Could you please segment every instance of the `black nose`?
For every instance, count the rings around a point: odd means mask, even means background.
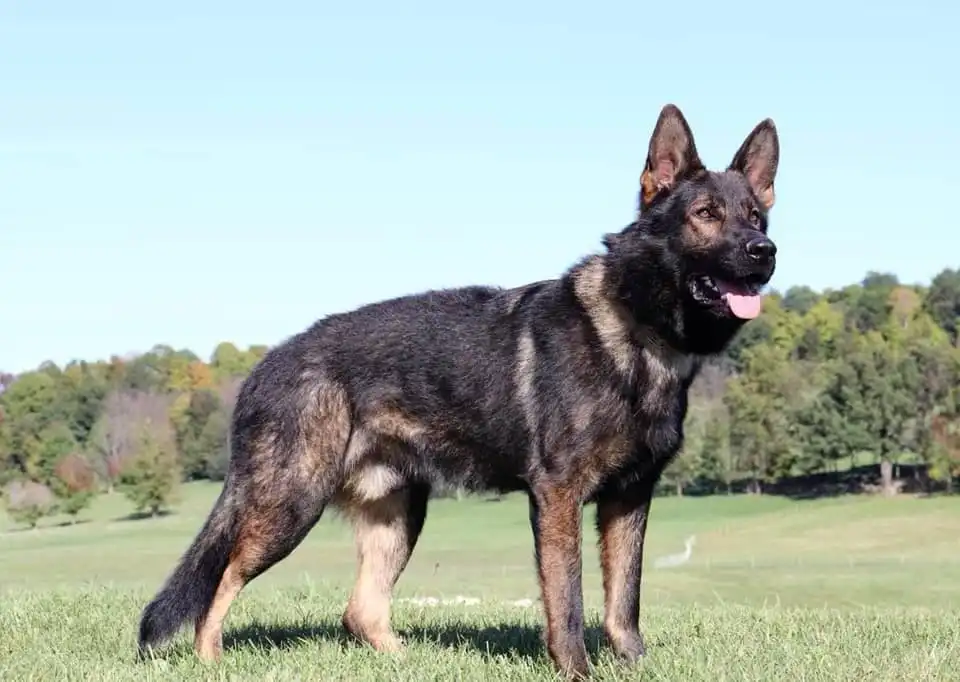
[[[774,257],[777,251],[776,245],[769,239],[765,237],[758,237],[746,243],[745,248],[748,255],[755,260],[760,261],[768,261]]]

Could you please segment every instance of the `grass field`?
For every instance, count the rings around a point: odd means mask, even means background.
[[[215,667],[196,662],[184,634],[158,659],[138,664],[133,657],[138,614],[199,527],[218,487],[198,484],[184,488],[175,514],[152,520],[127,520],[130,508],[121,496],[104,496],[70,528],[54,518],[33,532],[16,529],[0,515],[0,680],[306,680],[545,680],[554,677],[540,642],[541,610],[514,602],[537,597],[525,500],[517,495],[496,503],[474,500],[434,502],[420,544],[398,586],[394,622],[409,644],[404,656],[378,655],[344,637],[338,622],[353,577],[354,557],[350,529],[335,519],[324,519],[293,555],[250,585],[235,605],[225,627],[225,660]],[[960,680],[960,498],[894,499],[843,498],[810,502],[736,496],[655,501],[649,533],[642,617],[649,653],[641,667],[623,667],[600,648],[599,623],[602,595],[590,509],[585,530],[584,583],[589,625],[588,640],[600,680]],[[698,538],[691,562],[665,571],[651,567],[656,556],[680,551],[689,534]],[[472,598],[480,602],[424,605],[415,598]]]

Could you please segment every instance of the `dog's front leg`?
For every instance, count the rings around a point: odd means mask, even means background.
[[[562,674],[569,678],[586,678],[590,674],[584,639],[584,624],[581,567],[581,529],[582,509],[581,500],[567,490],[553,488],[530,493],[530,520],[534,535],[537,566],[546,621],[546,644],[549,655]]]
[[[627,490],[606,491],[599,496],[597,507],[597,525],[600,537],[601,558],[605,599],[604,632],[616,654],[633,663],[646,653],[644,640],[639,629],[639,606],[644,542],[653,486],[642,485]]]

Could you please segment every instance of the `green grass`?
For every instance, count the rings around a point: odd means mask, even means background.
[[[235,605],[225,626],[226,654],[219,666],[202,665],[193,656],[184,634],[157,660],[137,664],[133,657],[138,614],[197,530],[217,491],[215,485],[187,485],[175,514],[154,520],[127,521],[130,508],[121,496],[104,496],[70,528],[53,518],[34,531],[18,530],[0,515],[0,680],[322,679],[381,680],[552,679],[552,672],[540,642],[540,605],[525,609],[510,602],[538,597],[525,501],[516,495],[496,504],[477,500],[434,502],[418,549],[398,586],[394,623],[409,644],[403,657],[377,654],[345,638],[338,621],[353,578],[354,554],[350,529],[335,519],[324,519],[294,554],[249,586]],[[592,657],[600,679],[691,680],[960,680],[960,498],[900,499],[843,498],[811,502],[737,496],[655,501],[649,532],[642,616],[649,652],[642,666],[620,666],[601,646],[598,632],[602,595],[591,509],[585,521],[584,584]],[[679,551],[689,533],[698,537],[690,563],[667,571],[651,567],[656,556]],[[403,598],[461,596],[480,598],[480,605],[420,606]]]

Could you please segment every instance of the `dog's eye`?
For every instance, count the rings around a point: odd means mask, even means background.
[[[761,215],[757,209],[752,209],[749,214],[749,220],[751,224],[755,225],[759,225],[761,221]]]
[[[698,210],[695,214],[700,218],[706,220],[712,219],[713,215],[712,211],[708,208],[705,207]]]

